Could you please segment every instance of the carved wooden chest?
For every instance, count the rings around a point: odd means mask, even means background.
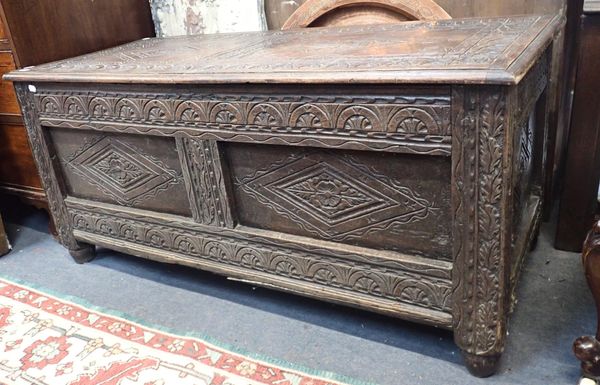
[[[537,236],[547,119],[546,89],[552,38],[561,20],[543,16],[416,22],[395,25],[151,39],[68,60],[12,72],[6,78],[15,82],[34,152],[62,241],[78,263],[92,259],[94,244],[161,261],[184,264],[263,285],[454,330],[458,346],[464,351],[469,368],[477,375],[490,375],[495,369],[505,341],[507,315],[521,259]]]

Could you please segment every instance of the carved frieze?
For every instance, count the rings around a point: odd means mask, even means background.
[[[191,231],[178,227],[145,222],[139,218],[129,219],[125,213],[117,215],[81,209],[70,208],[69,213],[75,230],[104,236],[150,247],[214,261],[225,264],[313,283],[347,290],[393,300],[438,311],[449,312],[451,308],[451,280],[411,272],[384,268],[322,255],[315,253],[306,253],[286,248],[263,244],[242,237],[220,236],[195,230]]]
[[[303,140],[328,141],[347,141],[358,139],[365,141],[376,140],[407,147],[411,152],[449,154],[450,130],[450,98],[445,96],[401,96],[397,97],[373,96],[269,96],[247,95],[171,95],[88,93],[57,92],[36,92],[36,100],[42,121],[60,121],[63,126],[71,120],[73,127],[83,124],[122,125],[116,129],[131,131],[132,126],[176,127],[180,131],[193,128],[201,128],[203,134],[212,133],[218,139],[231,139],[232,135],[245,136],[263,141],[276,134],[281,138],[296,137],[295,141]],[[149,132],[141,127],[139,132]],[[340,147],[337,143],[331,147]]]

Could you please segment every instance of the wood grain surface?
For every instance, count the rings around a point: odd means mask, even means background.
[[[31,82],[42,81],[119,83],[227,83],[236,82],[283,83],[472,83],[515,84],[520,80],[547,46],[560,24],[557,16],[521,16],[512,18],[448,20],[436,22],[407,22],[395,25],[322,28],[288,31],[210,35],[141,40],[130,44],[88,55],[10,73],[5,79]]]

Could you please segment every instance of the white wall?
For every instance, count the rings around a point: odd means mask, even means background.
[[[188,35],[208,33],[258,31],[267,30],[265,17],[263,0],[150,0],[157,36],[163,36]]]

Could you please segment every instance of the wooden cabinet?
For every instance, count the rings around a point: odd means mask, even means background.
[[[12,83],[7,81],[0,81],[0,114],[18,116],[20,113],[20,109],[16,97]],[[15,69],[16,68],[13,56],[11,51],[0,51],[0,76]]]
[[[146,0],[112,0],[92,1],[70,0],[0,0],[0,76],[15,69],[74,56],[113,46],[133,40],[154,35],[149,6]],[[34,162],[16,97],[12,83],[8,81],[0,81],[0,193],[14,194],[22,199],[39,207],[47,208],[46,197]]]
[[[188,265],[259,284],[453,330],[471,371],[481,377],[495,372],[507,332],[507,319],[521,263],[538,233],[543,188],[552,41],[561,24],[559,16],[522,16],[511,18],[449,20],[335,28],[319,28],[257,33],[211,35],[142,40],[109,50],[11,73],[25,111],[27,126],[61,240],[78,263],[92,259],[95,244],[159,261]]]
[[[562,250],[581,251],[587,230],[593,224],[598,208],[598,187],[600,180],[600,102],[600,73],[597,68],[600,64],[600,1],[587,0],[584,5],[584,13],[580,20],[580,35],[579,42],[571,124],[568,140],[565,167],[564,184],[561,194],[555,247]]]

